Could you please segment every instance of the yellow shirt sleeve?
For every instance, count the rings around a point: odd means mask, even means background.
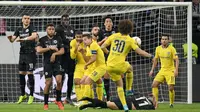
[[[131,39],[131,46],[133,50],[137,50],[135,49],[139,48],[134,39],[131,38],[130,41]]]
[[[76,41],[74,40],[73,39],[70,43],[70,55],[71,59],[75,59],[77,54],[75,52],[76,45]]]
[[[111,45],[113,37],[112,35],[110,36],[109,36],[105,42],[105,44],[109,46],[110,45]]]
[[[97,50],[98,48],[97,44],[94,44],[97,42],[93,42],[90,46],[90,51],[92,55],[97,54]]]
[[[178,58],[178,56],[175,48],[173,46],[172,49],[172,58],[174,59]]]
[[[159,54],[158,56],[159,52],[159,48],[157,46],[155,54],[155,58],[159,58]]]

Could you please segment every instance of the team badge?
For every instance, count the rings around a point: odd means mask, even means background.
[[[48,72],[45,72],[45,75],[48,75]]]
[[[73,30],[70,30],[71,33],[74,33]]]
[[[29,29],[26,29],[26,32],[29,32]]]
[[[170,56],[170,52],[167,52],[167,55]]]
[[[54,40],[53,43],[57,44],[57,40]]]
[[[114,31],[110,32],[113,34],[116,32]]]

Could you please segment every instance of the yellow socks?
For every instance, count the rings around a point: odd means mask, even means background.
[[[152,88],[152,92],[156,100],[157,103],[158,101],[158,88]]]
[[[173,104],[174,102],[175,95],[175,91],[173,90],[174,91],[169,91],[169,96],[170,104]]]
[[[75,85],[75,91],[77,99],[77,101],[80,100],[82,95],[81,94],[81,86],[79,85]]]
[[[103,99],[103,84],[96,84],[97,86],[96,87],[96,91],[98,99],[102,101]]]
[[[117,92],[120,100],[123,106],[124,110],[128,110],[128,109],[125,97],[123,88],[121,87],[117,87]]]
[[[133,80],[133,72],[129,73],[126,73],[126,90],[132,90]]]

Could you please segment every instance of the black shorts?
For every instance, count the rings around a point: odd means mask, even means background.
[[[52,76],[56,77],[58,75],[62,75],[63,70],[60,64],[61,63],[45,63],[44,66],[44,72],[45,78],[52,78]]]
[[[36,54],[35,53],[33,54],[20,54],[19,59],[19,63],[18,67],[19,71],[28,71],[32,72],[35,68],[36,60]]]
[[[64,70],[65,73],[70,74],[70,73],[73,74],[75,69],[75,60],[71,59],[70,54],[66,53],[62,55],[61,60],[61,65]]]
[[[123,106],[119,98],[115,98],[111,100],[110,101],[115,103],[119,110],[124,110]],[[132,102],[128,101],[126,101],[127,103],[127,107],[128,105],[129,110],[132,110]]]

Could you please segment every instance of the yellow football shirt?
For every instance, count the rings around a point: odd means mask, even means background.
[[[176,49],[172,46],[170,44],[167,48],[163,48],[160,44],[160,46],[156,47],[156,51],[155,58],[159,58],[161,63],[161,70],[159,71],[173,71],[175,68],[174,63],[174,59],[178,58],[177,57]]]
[[[93,41],[90,45],[89,47],[91,55],[91,56],[95,54],[97,55],[97,58],[95,62],[94,63],[95,68],[96,67],[100,66],[105,65],[105,59],[104,54],[101,48],[96,41]]]
[[[84,65],[85,63],[85,61],[82,55],[78,50],[76,54],[75,51],[75,50],[77,43],[76,39],[73,39],[70,43],[70,56],[71,58],[76,60],[76,65]],[[84,42],[80,43],[80,47],[84,48],[84,43],[82,43]]]
[[[111,45],[110,50],[110,51],[107,61],[107,66],[119,66],[123,63],[125,63],[126,57],[130,50],[132,49],[134,50],[138,48],[138,46],[134,43],[136,43],[134,39],[133,39],[128,35],[125,36],[120,33],[116,33],[108,37],[108,38],[105,42],[107,45]]]

